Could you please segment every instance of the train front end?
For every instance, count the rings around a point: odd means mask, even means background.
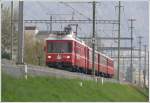
[[[46,64],[50,67],[65,68],[71,68],[72,66],[72,40],[46,40],[46,51],[45,49],[46,53]]]

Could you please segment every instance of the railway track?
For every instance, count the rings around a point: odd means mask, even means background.
[[[27,75],[34,76],[46,76],[55,77],[62,78],[77,79],[77,78],[83,80],[96,80],[101,81],[102,77],[97,77],[97,75],[94,79],[91,75],[83,74],[84,73],[71,72],[67,71],[54,68],[52,68],[41,66],[37,66],[29,64],[27,66]],[[2,66],[2,71],[3,71],[10,75],[17,77],[23,77],[25,74],[25,65],[16,65],[15,62],[9,60],[3,59],[2,58],[1,68]],[[119,82],[114,79],[103,78],[104,82],[114,82],[116,83]],[[126,82],[120,82],[118,83],[129,84]]]

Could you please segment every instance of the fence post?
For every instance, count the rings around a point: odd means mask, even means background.
[[[25,78],[27,81],[27,64],[23,65],[25,66]]]

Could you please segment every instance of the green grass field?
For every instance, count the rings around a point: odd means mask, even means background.
[[[7,75],[3,73],[2,74],[2,101],[86,101],[111,101],[138,101],[148,101],[148,89],[147,92],[144,92],[139,89],[132,86],[113,83],[104,83],[104,85],[100,84],[102,83],[97,83],[93,81],[83,81],[83,85],[82,88],[79,84],[81,80],[77,79],[68,79],[49,77],[29,77],[28,80],[23,79],[19,78],[18,79]]]

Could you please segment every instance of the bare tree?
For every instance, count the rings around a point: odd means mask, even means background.
[[[2,12],[1,16],[2,26],[1,24],[2,29],[1,34],[2,32],[1,41],[2,39],[1,49],[2,57],[5,57],[7,55],[8,57],[6,58],[10,58],[11,44],[11,12],[10,7],[3,6],[1,10],[1,14]],[[13,42],[14,48],[13,46],[14,50],[17,46],[17,34],[16,27],[15,25],[12,27],[14,27],[13,30],[14,28],[13,33]],[[14,16],[15,14],[14,18],[17,18],[17,14],[18,14],[16,10],[14,10]],[[14,25],[16,23],[13,22]]]
[[[45,64],[44,59],[44,42],[42,41],[40,41],[33,36],[33,34],[29,34],[25,33],[25,46],[24,51],[25,49],[24,55],[24,59],[26,63],[38,65],[44,65]]]

